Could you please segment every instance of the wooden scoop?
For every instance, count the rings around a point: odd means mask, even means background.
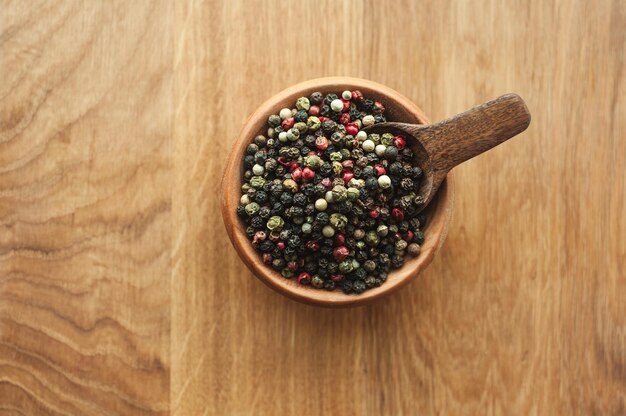
[[[414,152],[418,166],[422,168],[424,176],[418,194],[424,201],[419,210],[425,208],[432,199],[445,177],[452,168],[498,145],[524,131],[529,125],[531,117],[525,102],[517,94],[507,94],[435,124],[429,125],[410,124],[393,122],[376,124],[364,129],[368,134],[389,132],[406,136]]]

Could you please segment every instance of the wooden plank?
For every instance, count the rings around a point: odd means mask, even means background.
[[[171,22],[168,2],[142,3],[114,2],[41,2],[37,7],[17,1],[2,9],[0,119],[0,408],[28,414],[167,414],[169,409],[171,196],[172,66]]]
[[[0,410],[10,414],[356,414],[622,414],[626,412],[626,174],[626,70],[626,5],[622,1],[522,2],[305,1],[206,1],[4,3],[0,8],[0,386]],[[228,242],[219,213],[219,180],[228,151],[246,117],[266,98],[297,81],[332,75],[358,76],[385,84],[413,99],[434,122],[506,92],[518,92],[526,101],[534,118],[527,133],[456,169],[456,211],[446,244],[427,272],[401,292],[366,308],[330,311],[297,304],[269,290],[246,271]]]

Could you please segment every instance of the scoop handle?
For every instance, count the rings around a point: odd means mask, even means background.
[[[531,118],[529,111],[523,99],[516,94],[506,94],[435,124],[427,126],[420,130],[420,138],[424,146],[426,147],[433,165],[433,170],[441,174],[446,173],[454,167],[504,142],[525,130],[529,125]]]

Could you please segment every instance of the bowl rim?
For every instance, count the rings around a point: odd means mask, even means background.
[[[308,96],[313,90],[334,91],[358,89],[367,91],[366,95],[384,97],[387,108],[401,108],[415,119],[408,121],[423,124],[431,123],[419,107],[397,91],[378,83],[360,78],[346,77],[327,77],[308,80],[291,86],[270,97],[249,116],[243,125],[228,157],[222,178],[220,192],[222,216],[227,233],[231,242],[242,261],[257,278],[273,289],[294,300],[312,305],[332,307],[360,306],[395,292],[413,280],[430,264],[442,245],[447,235],[454,204],[454,177],[452,173],[448,174],[430,205],[435,205],[437,209],[424,230],[426,238],[419,256],[408,260],[402,267],[389,272],[389,277],[383,285],[369,289],[361,294],[345,294],[339,290],[329,291],[317,289],[297,284],[296,279],[285,279],[280,274],[263,263],[245,234],[245,229],[236,213],[236,208],[239,203],[241,178],[241,161],[247,145],[250,141],[265,125],[268,115],[282,107],[280,102],[294,102],[297,97],[304,95]]]

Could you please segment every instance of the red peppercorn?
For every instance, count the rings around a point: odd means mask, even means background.
[[[343,104],[343,107],[342,112],[347,112],[350,108],[350,100],[346,100],[342,99],[341,100]]]
[[[297,262],[295,261],[291,261],[287,263],[287,268],[291,271],[293,272],[297,270],[298,266]]]
[[[326,150],[328,146],[328,140],[326,137],[322,136],[321,136],[317,138],[315,142],[317,148],[321,150]]]
[[[404,215],[403,211],[399,208],[393,208],[391,212],[391,216],[398,222],[400,222],[404,220]]]
[[[363,101],[364,97],[362,93],[358,90],[354,90],[353,92],[352,90],[352,99],[356,101],[356,102],[360,102]]]
[[[325,178],[319,183],[323,186],[327,188],[329,188],[332,184],[332,182],[329,177]]]
[[[325,121],[329,120],[329,118],[324,116],[320,116],[318,117],[321,123],[324,123]]]
[[[279,163],[284,166],[290,167],[293,163],[294,162],[285,160],[285,158],[281,156],[277,159],[278,163]]]
[[[352,170],[354,166],[354,164],[353,160],[349,159],[341,162],[343,169],[348,170]]]
[[[400,136],[395,136],[393,140],[393,142],[394,146],[400,150],[404,149],[406,144],[404,138],[403,138]]]
[[[315,241],[311,240],[305,244],[306,248],[312,251],[317,251],[319,248],[319,246]]]
[[[298,167],[292,171],[291,174],[293,180],[298,181],[302,178],[303,171],[302,170],[300,167]]]
[[[384,166],[380,164],[376,164],[374,167],[374,170],[377,176],[378,176],[386,174],[386,170]]]
[[[281,125],[285,131],[286,131],[293,127],[295,123],[295,119],[292,117],[285,119],[281,124]]]
[[[262,231],[257,231],[254,236],[253,239],[253,243],[257,243],[258,241],[262,241],[266,239],[266,233]]]
[[[305,180],[310,180],[314,178],[315,176],[315,172],[311,169],[308,167],[306,167],[303,169],[302,176]]]
[[[393,237],[394,237],[394,241],[398,241],[402,239],[402,235],[398,232],[396,232]]]
[[[297,278],[299,284],[307,285],[311,283],[310,282],[311,277],[309,273],[305,272],[303,272],[298,276],[298,280]]]
[[[371,218],[377,219],[380,215],[380,211],[379,208],[375,208],[371,210],[369,214]]]
[[[414,235],[414,233],[410,230],[409,230],[405,233],[404,237],[405,241],[409,242],[413,239]]]
[[[309,155],[318,155],[318,152],[314,151],[310,151],[307,153],[307,157]]]
[[[340,233],[336,235],[335,240],[336,245],[340,246],[344,244],[345,242],[345,235],[342,233]]]
[[[269,253],[265,253],[262,255],[262,259],[264,264],[268,264],[272,262],[273,258],[271,254]]]
[[[340,274],[332,274],[330,277],[333,282],[338,283],[344,280],[344,275]]]
[[[350,253],[349,249],[347,247],[343,246],[337,246],[333,251],[333,256],[338,263],[343,261]]]
[[[355,137],[359,130],[356,124],[352,123],[351,123],[346,126],[346,133]]]
[[[340,123],[344,125],[347,125],[351,120],[350,115],[347,113],[343,113],[340,117]]]
[[[342,174],[342,178],[345,183],[347,183],[352,179],[354,178],[354,174],[352,172],[348,171],[344,171]]]
[[[320,108],[317,106],[314,105],[310,107],[308,113],[311,116],[315,116],[319,115],[320,111]]]
[[[385,111],[385,108],[383,104],[377,101],[374,104],[374,105],[378,110],[381,114],[382,113]]]
[[[283,250],[285,249],[285,245],[284,241],[281,241],[277,242],[277,245],[278,249]]]

